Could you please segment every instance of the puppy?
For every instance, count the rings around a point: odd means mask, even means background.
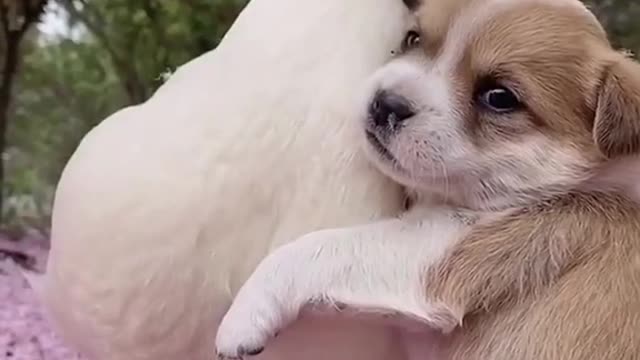
[[[596,18],[577,0],[427,0],[417,5],[415,30],[409,32],[396,58],[376,73],[362,125],[366,152],[382,171],[417,194],[415,206],[401,218],[349,228],[317,231],[283,247],[265,259],[239,293],[218,331],[217,348],[222,357],[235,357],[259,352],[272,336],[296,318],[307,304],[344,305],[361,310],[404,314],[442,332],[443,336],[430,338],[431,359],[559,359],[640,359],[640,209],[633,177],[639,175],[636,155],[640,149],[640,65],[612,48]]]

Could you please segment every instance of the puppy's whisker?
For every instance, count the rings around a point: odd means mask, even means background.
[[[478,203],[484,208],[490,208],[494,207],[493,203],[494,198],[498,193],[497,189],[505,185],[500,185],[485,181],[479,180],[480,188],[477,193],[478,197]]]
[[[444,201],[447,202],[449,201],[449,178],[446,165],[444,161],[441,161],[443,160],[439,158],[438,157],[437,162],[441,167],[444,178]]]
[[[436,175],[433,162],[429,162],[430,167],[431,181],[434,185],[436,182]]]

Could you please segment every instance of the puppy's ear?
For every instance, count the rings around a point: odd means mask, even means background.
[[[640,64],[627,57],[621,57],[607,69],[599,91],[593,131],[594,140],[600,151],[609,158],[640,153]]]

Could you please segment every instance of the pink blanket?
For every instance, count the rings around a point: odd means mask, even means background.
[[[32,266],[37,270],[41,270],[46,259],[46,251],[41,240],[32,240],[26,239],[17,243],[0,239],[0,360],[78,360],[82,359],[74,352],[65,347],[49,326],[38,303],[26,280],[22,276],[20,266]]]

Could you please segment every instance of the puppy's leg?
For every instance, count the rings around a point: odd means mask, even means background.
[[[427,322],[430,326],[442,329],[455,327],[455,322],[436,308],[425,303],[423,274],[426,268],[433,266],[460,237],[465,227],[463,219],[455,211],[418,209],[407,217],[351,228],[327,230],[311,233],[275,251],[261,263],[239,292],[233,304],[220,325],[216,341],[218,353],[223,357],[233,358],[260,353],[270,337],[297,317],[303,306],[316,302],[328,304],[342,304],[360,309],[395,312]]]

